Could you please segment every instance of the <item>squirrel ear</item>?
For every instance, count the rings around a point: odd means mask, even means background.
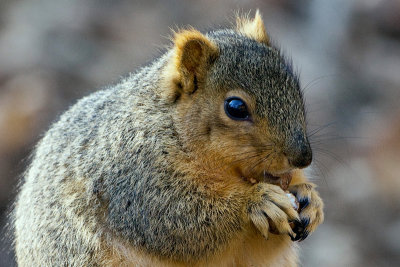
[[[268,34],[267,34],[263,20],[258,9],[257,8],[256,13],[254,19],[250,19],[246,16],[237,16],[236,21],[236,28],[238,32],[243,34],[250,38],[270,46],[270,42]]]
[[[167,66],[165,73],[166,78],[174,83],[173,88],[174,92],[170,92],[177,98],[183,93],[191,93],[197,90],[198,82],[201,82],[205,76],[209,66],[218,56],[219,50],[216,44],[215,44],[200,32],[191,28],[190,30],[185,30],[175,33],[174,38],[173,57]]]

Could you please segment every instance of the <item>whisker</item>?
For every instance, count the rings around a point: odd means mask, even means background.
[[[318,177],[322,177],[325,184],[329,189],[329,185],[326,178],[326,171],[327,173],[329,169],[322,163],[323,162],[315,158],[314,162],[313,167],[317,167],[315,168],[317,169],[313,168],[313,170],[314,170],[318,169],[317,170],[319,174],[317,174]]]
[[[252,166],[249,172],[250,173],[252,173],[255,168],[262,163],[266,161],[275,153],[277,152],[273,151],[272,152],[268,154],[264,157],[263,157],[258,161],[257,161],[255,165]],[[264,174],[265,176],[265,173]]]
[[[333,77],[336,75],[334,74],[330,75],[324,75],[316,78],[307,83],[302,90],[303,93],[305,94],[307,91],[308,90],[313,86],[317,84],[317,82],[319,82],[323,79],[331,77]]]
[[[316,134],[317,133],[335,124],[337,122],[333,122],[326,124],[319,127],[311,131],[308,136],[310,138]]]
[[[345,166],[350,168],[351,167],[336,154],[331,151],[327,150],[328,149],[319,148],[315,148],[315,151],[322,154],[330,157],[334,159],[341,164]]]
[[[233,165],[242,161],[248,160],[252,160],[251,159],[259,157],[260,156],[257,152],[257,154],[250,156],[239,159],[237,159],[233,161],[232,161],[228,164],[224,170],[224,171],[231,167]]]
[[[240,156],[254,153],[255,154],[260,154],[256,151],[245,151],[247,152],[242,152],[238,153],[225,156],[219,158],[221,159],[225,159],[231,157],[236,157]]]

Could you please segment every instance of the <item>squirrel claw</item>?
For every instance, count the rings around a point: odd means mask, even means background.
[[[305,231],[301,232],[299,235],[298,233],[294,239],[292,239],[292,241],[296,241],[300,242],[304,240],[309,234],[309,232],[308,231]]]
[[[301,211],[308,206],[310,201],[309,202],[309,198],[301,198],[299,201],[300,208],[298,209]]]
[[[252,222],[264,237],[268,236],[268,232],[276,234],[289,234],[293,239],[295,234],[290,226],[290,222],[294,223],[295,225],[300,223],[300,219],[297,212],[293,208],[291,203],[282,189],[275,185],[264,183],[261,183],[254,185],[251,195],[252,197],[249,202],[248,213],[249,211],[249,217]]]
[[[293,240],[291,241],[299,241],[299,242],[303,240],[307,237],[309,233],[306,229],[310,222],[308,218],[304,218],[300,221],[302,222],[295,222],[295,228],[294,226],[293,231],[296,235],[296,237],[291,239]]]
[[[296,235],[293,241],[302,241],[308,237],[317,227],[320,223],[321,224],[324,218],[323,209],[323,203],[316,190],[314,185],[310,183],[304,183],[302,184],[294,185],[289,188],[289,191],[296,196],[299,200],[300,205],[299,214],[301,221],[300,223],[295,223],[295,226],[293,227],[293,231]]]
[[[295,240],[296,237],[289,233],[290,234],[288,234],[292,241],[296,241]]]

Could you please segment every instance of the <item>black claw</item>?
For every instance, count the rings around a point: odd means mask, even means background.
[[[291,234],[289,232],[288,236],[289,235],[292,241],[295,241],[295,237]]]
[[[297,221],[297,219],[294,223],[295,225],[293,229],[293,232],[296,233],[296,239],[298,235],[304,231],[304,229],[303,225],[301,221]]]
[[[308,234],[309,236],[309,231],[306,230],[306,228],[309,224],[310,221],[309,218],[304,218],[300,221],[294,221],[295,227],[294,225],[293,232],[297,235],[293,238],[290,234],[292,241],[298,241],[300,242],[307,238]]]
[[[296,220],[294,221],[295,225],[294,229],[302,229],[303,227],[302,226],[303,224],[301,220]]]
[[[299,241],[302,237],[302,233],[296,234],[296,236],[293,240],[292,238],[292,241]]]
[[[309,205],[309,199],[307,198],[303,198],[299,200],[300,207],[300,211],[301,211]]]
[[[304,231],[300,240],[298,241],[300,242],[304,240],[308,237],[309,233],[308,231]]]
[[[294,220],[289,221],[292,222],[296,225],[294,226],[301,226],[302,224],[302,223],[301,219],[296,219]]]
[[[308,218],[304,218],[301,220],[303,228],[305,228],[309,225],[310,221],[310,219]]]

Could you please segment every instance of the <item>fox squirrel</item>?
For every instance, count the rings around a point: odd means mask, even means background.
[[[175,33],[172,47],[166,54],[113,87],[92,94],[78,101],[51,127],[37,146],[16,202],[13,214],[16,256],[19,266],[297,266],[296,242],[305,239],[323,220],[323,204],[313,184],[308,182],[301,169],[311,164],[312,154],[307,135],[303,97],[296,74],[277,48],[271,44],[258,10],[254,18],[238,17],[236,29],[218,30],[203,34],[194,29],[181,30]],[[298,211],[293,208],[282,186],[276,185],[284,177],[289,177],[287,190],[297,197],[300,207]]]

